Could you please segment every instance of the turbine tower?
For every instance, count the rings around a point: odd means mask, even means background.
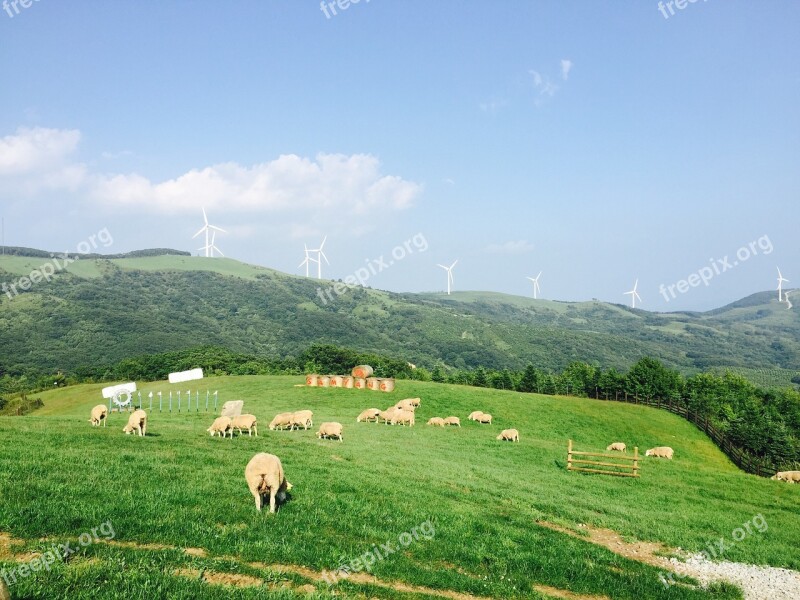
[[[638,285],[638,279],[636,279],[634,287],[631,291],[625,292],[625,295],[631,295],[631,307],[636,309],[636,300],[638,299],[640,303],[642,300],[637,291]]]
[[[323,257],[328,265],[330,264],[323,250],[322,250],[327,239],[327,236],[325,236],[318,249],[307,249],[307,252],[317,252],[317,258],[315,259],[307,255],[307,259],[310,261],[316,262],[318,267],[318,279],[321,279],[321,264]],[[309,263],[306,263],[307,268]]]
[[[778,272],[778,286],[777,290],[779,294],[779,301],[783,301],[782,290],[782,285],[784,282],[788,284],[789,280],[783,277],[779,268],[777,268]]]
[[[223,229],[209,224],[204,207],[202,209],[204,220],[204,226],[194,235],[192,239],[196,238],[196,237],[205,232],[205,246],[199,250],[205,250],[205,257],[213,257],[214,246],[213,241],[209,239],[209,233],[213,230],[214,232],[218,231],[224,233],[228,233]]]
[[[454,280],[452,270],[459,260],[457,259],[448,267],[441,264],[436,265],[448,272],[447,273],[447,294],[450,295],[451,293],[451,287]]]
[[[224,257],[225,256],[219,248],[215,246],[215,242],[216,230],[212,234],[210,245],[197,249],[201,251],[204,250],[206,251],[206,257],[214,257],[214,252],[218,252],[220,256]]]
[[[537,299],[539,292],[540,294],[540,289],[538,281],[542,273],[541,270],[538,275],[534,278],[530,277],[525,277],[533,283],[533,299]]]

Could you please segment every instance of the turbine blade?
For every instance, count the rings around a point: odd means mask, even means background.
[[[207,227],[205,226],[199,230],[193,237],[192,235],[192,239],[196,238],[199,235],[205,232]]]
[[[320,253],[319,251],[321,257],[324,258],[327,264],[330,265],[329,261],[326,255],[320,249]]]
[[[205,209],[202,206],[202,209],[205,225],[208,226],[208,221]]]
[[[219,227],[211,225],[208,225],[209,229],[211,229],[222,232],[223,233],[228,233],[227,231]]]
[[[437,264],[437,266],[446,270],[449,270],[448,267],[445,266],[441,264]]]
[[[325,235],[321,244],[320,245],[319,250],[321,251],[327,239],[327,235]]]
[[[454,261],[450,267],[451,270],[458,262],[458,259]]]

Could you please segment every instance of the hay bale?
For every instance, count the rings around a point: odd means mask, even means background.
[[[339,375],[335,376],[332,376],[330,380],[330,387],[336,387],[340,388],[343,387],[343,376],[337,376]]]
[[[366,384],[366,379],[364,378],[354,377],[353,380],[353,387],[357,389],[366,389],[367,385]]]
[[[373,375],[374,371],[372,367],[368,365],[360,365],[353,368],[351,372],[351,376],[358,378],[363,378],[365,379],[370,377]]]
[[[230,418],[241,416],[243,408],[243,401],[240,400],[236,401],[228,401],[223,404],[220,416],[223,417],[232,417]]]
[[[318,385],[317,381],[319,376],[318,374],[307,374],[306,377],[306,381],[305,385],[308,386],[316,386]]]
[[[395,387],[395,380],[392,378],[385,378],[380,380],[379,381],[379,390],[386,392],[390,392],[394,391]]]
[[[354,378],[351,376],[345,376],[343,377],[342,386],[343,388],[352,389],[354,386]]]
[[[331,377],[326,375],[327,376],[322,376],[318,377],[318,386],[321,387],[330,387],[330,385]]]
[[[380,379],[376,377],[370,377],[366,379],[367,387],[371,390],[378,391],[380,388]]]

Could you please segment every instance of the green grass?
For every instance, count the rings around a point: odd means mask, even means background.
[[[743,474],[701,433],[685,421],[664,411],[619,403],[534,395],[400,380],[394,393],[293,387],[300,377],[224,377],[205,380],[200,389],[220,390],[220,400],[239,399],[261,420],[260,438],[212,439],[206,433],[212,414],[152,412],[146,439],[121,434],[127,416],[112,413],[107,428],[91,428],[87,422],[90,407],[100,402],[100,385],[78,386],[40,394],[46,406],[29,417],[0,417],[0,531],[25,540],[26,550],[44,549],[53,540],[73,539],[106,521],[112,521],[117,540],[206,549],[209,558],[189,557],[175,549],[149,550],[94,544],[81,551],[91,560],[70,561],[21,581],[11,591],[24,598],[308,598],[297,591],[219,587],[175,576],[175,568],[210,569],[276,579],[276,573],[247,563],[304,565],[316,570],[331,569],[430,520],[436,530],[432,540],[421,539],[372,567],[380,579],[495,598],[541,598],[532,588],[538,584],[619,599],[739,598],[729,586],[707,591],[674,586],[668,590],[658,581],[659,569],[620,557],[596,545],[536,525],[540,519],[574,528],[583,523],[612,529],[625,536],[698,551],[762,513],[770,528],[730,547],[725,559],[800,569],[796,541],[800,536],[800,488]],[[673,446],[675,460],[643,459],[640,480],[566,472],[566,443],[571,437],[579,450],[603,450],[610,441],[623,440],[631,447]],[[277,453],[294,488],[278,515],[257,514],[242,473],[254,452]],[[270,432],[266,426],[274,413],[311,407],[315,423],[335,419],[345,424],[344,443],[317,440],[313,431]],[[414,429],[354,422],[359,411],[370,406],[383,407],[411,395],[423,398]],[[333,588],[317,583],[319,598],[409,598],[428,597],[348,581]],[[423,426],[430,416],[460,415],[463,428],[442,429]],[[495,424],[483,427],[465,419],[476,408],[494,414]],[[501,428],[518,427],[522,441],[515,445],[494,440]],[[142,392],[170,390],[168,383],[140,384]]]

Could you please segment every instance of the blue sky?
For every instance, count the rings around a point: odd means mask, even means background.
[[[797,41],[800,3],[698,0],[665,19],[656,2],[576,2],[363,0],[326,17],[318,2],[299,0],[249,2],[161,1],[119,2],[39,0],[0,11],[0,208],[7,244],[69,252],[104,227],[115,241],[104,253],[162,246],[197,252],[204,205],[212,223],[230,231],[215,240],[226,256],[300,275],[304,242],[313,248],[327,234],[325,276],[342,279],[419,235],[427,242],[366,281],[373,287],[398,291],[444,290],[446,273],[434,265],[456,260],[455,287],[531,295],[530,277],[542,270],[541,297],[562,300],[600,299],[624,304],[636,278],[643,308],[658,311],[713,308],[760,290],[775,289],[778,266],[792,286],[800,279],[800,45]],[[713,264],[719,267],[707,283],[670,294],[661,290]]]

